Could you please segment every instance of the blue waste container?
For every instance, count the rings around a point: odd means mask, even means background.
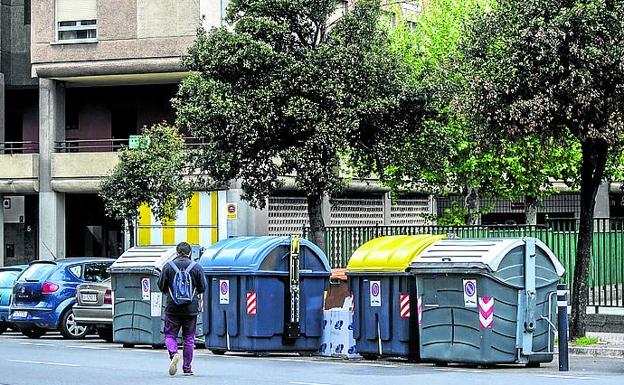
[[[331,272],[326,255],[317,246],[306,240],[301,240],[298,253],[291,252],[292,238],[287,236],[283,237],[262,236],[258,237],[236,237],[220,241],[206,250],[200,262],[207,278],[208,289],[204,297],[204,326],[206,345],[213,353],[220,354],[230,351],[259,353],[278,352],[315,352],[319,349],[322,332],[323,310],[323,298]]]
[[[414,361],[418,361],[418,329],[415,315],[416,305],[414,301],[416,297],[415,281],[407,271],[410,263],[429,245],[447,237],[444,235],[402,235],[376,238],[359,247],[352,256],[347,267],[347,274],[354,299],[354,312],[353,331],[357,352],[367,359],[375,359],[379,357],[403,357]]]

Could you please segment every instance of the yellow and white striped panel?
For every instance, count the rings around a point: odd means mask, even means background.
[[[186,208],[178,211],[175,221],[161,221],[155,223],[150,208],[146,205],[141,205],[139,222],[137,227],[138,231],[137,244],[141,246],[150,245],[174,245],[183,241],[193,244],[197,244],[206,247],[218,241],[227,237],[226,191],[217,192],[195,192]]]

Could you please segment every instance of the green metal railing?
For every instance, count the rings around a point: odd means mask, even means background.
[[[573,290],[572,280],[578,235],[578,220],[572,219],[550,220],[544,225],[446,226],[427,225],[423,226],[367,226],[345,227],[327,227],[325,237],[325,249],[333,268],[345,268],[350,257],[359,246],[374,238],[390,235],[444,234],[460,238],[497,238],[530,236],[538,238],[551,248],[567,270],[562,280]],[[596,219],[589,276],[589,301],[591,306],[624,307],[624,218]],[[310,228],[303,228],[303,236],[311,240]]]

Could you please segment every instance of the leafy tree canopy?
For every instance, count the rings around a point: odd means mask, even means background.
[[[228,9],[228,22],[234,27],[201,31],[183,62],[193,73],[181,85],[175,104],[178,114],[178,124],[205,142],[195,164],[210,181],[223,184],[235,179],[241,180],[245,198],[257,206],[264,206],[266,197],[281,186],[284,174],[293,176],[298,187],[306,193],[313,230],[323,228],[318,207],[323,196],[337,194],[345,186],[339,170],[346,163],[358,170],[360,175],[372,172],[383,175],[387,166],[398,158],[409,157],[417,170],[434,169],[443,151],[430,150],[445,144],[434,129],[421,124],[428,112],[427,93],[406,81],[408,72],[404,61],[391,49],[386,28],[380,26],[382,11],[378,0],[362,0],[346,13],[342,8],[343,2],[334,0],[233,0]],[[410,151],[404,151],[405,131],[409,129],[412,133],[409,142]]]
[[[470,119],[470,114],[455,108],[463,99],[463,89],[469,85],[471,75],[463,73],[463,52],[459,43],[469,33],[473,19],[489,13],[496,5],[495,0],[430,0],[417,21],[415,28],[408,29],[407,23],[402,23],[391,32],[394,49],[402,55],[411,68],[412,77],[429,89],[435,97],[433,104],[439,113],[437,117],[446,116],[445,134],[451,150],[445,160],[445,167],[437,173],[425,174],[427,184],[439,193],[478,191],[479,195],[513,199],[526,197],[537,198],[555,193],[550,181],[555,180],[575,181],[580,163],[580,146],[576,145],[570,136],[543,141],[536,136],[517,138],[507,137],[494,144],[483,140],[479,134],[480,123]],[[466,221],[470,222],[473,213],[464,209]],[[409,174],[409,164],[397,169]],[[474,215],[484,211],[475,206]],[[404,176],[397,172],[404,181]]]
[[[624,139],[624,13],[624,2],[613,0],[499,0],[491,11],[477,16],[460,45],[463,75],[466,80],[466,92],[462,97],[461,110],[479,129],[481,142],[497,145],[505,140],[533,136],[540,139],[541,143],[567,146],[569,138],[574,138],[580,145],[582,157],[580,169],[581,207],[578,244],[574,276],[574,288],[571,335],[584,336],[588,287],[587,282],[593,232],[593,216],[597,189],[609,172],[618,173]]]
[[[102,184],[100,195],[103,199],[107,215],[121,221],[126,221],[132,228],[139,216],[139,209],[142,204],[148,204],[156,220],[167,220],[175,218],[176,211],[182,208],[190,198],[193,191],[188,181],[182,176],[191,171],[186,168],[187,160],[187,155],[184,149],[184,140],[177,128],[163,123],[144,129],[143,134],[149,138],[149,147],[138,149],[123,149],[119,155],[119,162],[110,175]]]

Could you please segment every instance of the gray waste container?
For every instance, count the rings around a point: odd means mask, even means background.
[[[164,345],[163,324],[167,296],[160,292],[157,283],[162,269],[166,263],[174,259],[176,255],[175,246],[142,246],[130,248],[120,256],[110,269],[114,299],[113,304],[113,342],[121,343],[126,347],[131,347],[135,345],[149,345],[155,347],[160,347]],[[203,344],[202,314],[198,318],[196,337],[198,344]],[[201,256],[201,249],[197,246],[193,246],[192,258],[197,262]]]
[[[420,339],[419,347],[421,361],[445,363],[471,363],[487,365],[505,363],[522,363],[534,366],[553,360],[554,336],[556,320],[556,294],[557,284],[565,269],[545,244],[534,238],[515,238],[511,239],[463,240],[442,240],[431,245],[415,260],[410,264],[410,270],[416,277]]]

